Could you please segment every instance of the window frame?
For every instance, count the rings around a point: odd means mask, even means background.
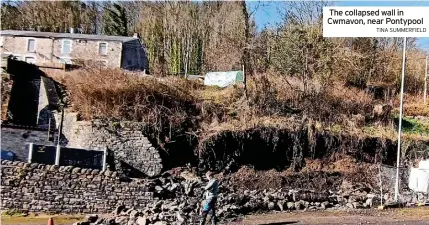
[[[107,56],[108,52],[108,42],[102,41],[100,42],[98,42],[98,47],[97,51],[98,49],[98,54],[102,56]],[[106,48],[105,46],[106,52],[105,54],[101,54],[100,52],[100,48],[101,44],[105,44]]]
[[[67,65],[71,65],[72,63],[72,58],[70,57],[58,57],[61,64],[62,63]],[[60,61],[63,60],[69,60],[70,62],[70,64],[65,63],[65,62]]]
[[[36,51],[36,44],[37,46],[36,42],[36,38],[27,38],[26,41],[27,45],[26,46],[26,52],[31,53],[35,53]],[[34,48],[32,52],[31,50],[30,52],[29,47],[30,40],[34,40],[34,44],[33,48]]]
[[[27,63],[27,58],[32,58],[35,60],[33,61],[35,62],[31,63],[28,64],[32,64],[35,65],[36,63],[36,57],[29,55],[25,56],[22,56],[21,55],[21,60],[22,59],[22,57],[23,57],[23,60],[22,61],[26,62],[27,64],[28,62]]]
[[[62,39],[61,42],[61,53],[62,55],[67,54],[71,54],[72,50],[73,40],[71,39]],[[64,43],[65,41],[69,41],[70,43],[70,51],[67,53],[64,52]]]

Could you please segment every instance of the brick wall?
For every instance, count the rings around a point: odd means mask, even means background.
[[[2,210],[9,210],[13,209],[26,210],[33,212],[72,213],[105,213],[110,212],[117,206],[122,204],[139,209],[143,209],[147,203],[154,200],[153,193],[153,184],[145,180],[135,180],[128,182],[120,181],[116,173],[108,170],[103,172],[98,170],[84,169],[69,166],[67,167],[59,167],[54,165],[30,164],[19,162],[13,162],[2,160],[1,175],[2,197]]]
[[[47,131],[41,130],[34,130],[30,129],[9,127],[2,125],[1,130],[1,149],[14,152],[17,156],[17,160],[23,161],[27,161],[28,157],[28,143],[43,144],[50,144],[47,140]]]

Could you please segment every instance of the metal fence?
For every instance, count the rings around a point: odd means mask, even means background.
[[[73,148],[69,148],[58,146],[37,145],[30,142],[29,146],[28,163],[36,163],[56,165],[63,166],[72,166],[84,168],[96,169],[105,170],[106,164],[107,150],[92,150]]]
[[[397,167],[386,165],[380,165],[379,170],[379,175],[381,178],[381,182],[383,190],[390,192],[393,192],[395,188],[396,183],[396,179]],[[409,168],[405,167],[400,167],[399,170],[399,185],[400,189],[407,189],[408,187],[409,171],[410,173]]]

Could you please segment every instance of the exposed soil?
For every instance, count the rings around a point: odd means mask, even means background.
[[[377,169],[374,164],[364,163],[359,163],[355,160],[349,157],[344,158],[330,163],[326,161],[318,160],[306,160],[306,166],[300,172],[293,172],[289,170],[280,172],[275,170],[259,171],[253,169],[249,167],[242,167],[235,173],[231,175],[230,180],[233,185],[238,189],[257,189],[257,190],[273,188],[290,188],[320,190],[324,190],[325,191],[334,188],[340,188],[343,180],[347,180],[353,183],[366,183],[372,186],[376,185]]]

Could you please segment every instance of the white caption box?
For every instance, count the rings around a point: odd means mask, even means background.
[[[350,7],[323,7],[323,36],[326,37],[429,37],[429,7]]]

